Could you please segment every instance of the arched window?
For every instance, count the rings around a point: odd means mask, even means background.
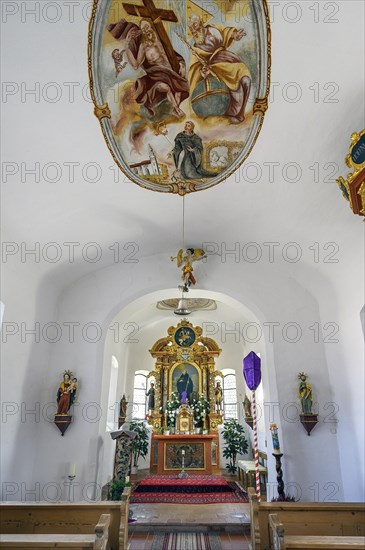
[[[232,418],[237,419],[238,417],[237,396],[236,385],[236,375],[234,369],[222,369],[223,379],[223,392],[224,414],[224,418],[227,419]]]
[[[133,399],[133,411],[132,415],[133,419],[144,420],[147,412],[146,407],[146,397],[147,379],[148,371],[139,370],[135,372],[134,380]]]
[[[110,379],[108,400],[107,421],[107,431],[112,431],[116,429],[118,425],[118,416],[119,410],[116,395],[117,391],[118,373],[119,365],[118,361],[114,355],[113,355],[111,359],[111,366]]]

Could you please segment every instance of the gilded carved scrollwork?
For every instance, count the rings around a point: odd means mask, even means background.
[[[171,398],[171,393],[177,391],[177,380],[185,372],[190,369],[194,376],[193,392],[186,387],[187,393],[186,397],[188,402],[198,398],[202,395],[208,399],[213,416],[209,423],[210,429],[216,431],[218,425],[223,421],[220,416],[215,415],[215,379],[219,371],[215,371],[215,361],[222,351],[213,339],[202,336],[202,327],[194,326],[186,320],[182,320],[177,326],[168,327],[167,336],[158,339],[149,351],[156,362],[154,373],[156,384],[156,405],[153,418],[148,419],[155,433],[165,422],[165,410],[167,401]]]

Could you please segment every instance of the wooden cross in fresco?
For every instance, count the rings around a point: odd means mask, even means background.
[[[174,51],[170,40],[162,21],[178,22],[178,18],[172,10],[160,9],[155,6],[153,0],[142,0],[143,5],[127,3],[122,4],[126,12],[130,15],[136,16],[147,19],[151,19],[157,34],[161,42],[166,54],[172,69],[179,74],[179,62]]]

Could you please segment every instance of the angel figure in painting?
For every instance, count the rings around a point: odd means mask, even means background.
[[[307,381],[308,375],[303,372],[299,372],[298,379],[300,380],[299,385],[298,391],[301,402],[302,410],[302,414],[312,414],[312,404],[313,400],[312,393],[312,389],[311,385]]]
[[[178,288],[184,292],[188,292],[190,286],[196,284],[196,280],[193,274],[193,263],[204,258],[205,256],[205,251],[201,249],[188,248],[185,253],[180,249],[176,257],[171,257],[171,261],[177,260],[177,266],[178,268],[182,267],[182,277],[183,285]]]
[[[190,67],[189,76],[190,87],[193,93],[199,82],[206,80],[209,75],[219,80],[228,88],[229,100],[224,116],[229,117],[229,123],[238,124],[245,119],[245,111],[251,88],[251,77],[248,69],[239,56],[228,50],[235,41],[240,41],[246,35],[245,30],[211,24],[204,24],[200,16],[193,13],[188,22],[189,28],[194,41],[192,49],[195,55],[194,60]],[[217,113],[208,111],[205,116],[210,116]]]
[[[180,54],[174,52],[179,64],[179,72],[173,70],[168,59],[163,46],[151,22],[143,18],[138,26],[123,19],[117,23],[109,25],[108,29],[115,38],[125,41],[125,49],[127,58],[130,64],[137,72],[141,67],[144,71],[144,75],[138,77],[135,83],[134,90],[135,99],[138,104],[143,105],[151,116],[155,116],[155,107],[165,99],[171,104],[175,116],[180,117],[184,116],[184,113],[179,106],[189,95],[189,85],[185,76],[186,66],[184,59]]]
[[[115,77],[117,78],[120,72],[126,67],[127,63],[127,61],[123,61],[123,56],[125,52],[125,50],[120,50],[117,48],[113,50],[112,55],[111,53],[114,62],[115,68]]]
[[[72,376],[72,372],[68,370],[64,372],[63,379],[59,387],[57,395],[57,400],[58,406],[57,415],[67,415],[68,412],[75,399],[77,388],[77,378]]]

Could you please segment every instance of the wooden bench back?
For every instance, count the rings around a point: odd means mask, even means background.
[[[49,533],[70,534],[95,534],[95,527],[101,515],[106,514],[110,515],[109,536],[111,550],[127,550],[128,538],[128,521],[129,509],[130,487],[124,489],[121,501],[111,501],[79,502],[73,503],[65,502],[57,503],[35,502],[6,502],[0,503],[0,532],[6,534],[45,534]]]
[[[322,524],[320,529],[324,532],[319,536],[311,535],[298,536],[298,534],[289,535],[287,531],[287,525],[292,529],[293,524],[286,524],[281,522],[278,514],[269,514],[269,522],[271,534],[271,542],[273,550],[299,549],[304,550],[317,549],[340,549],[355,548],[365,550],[365,536],[342,536],[340,532],[335,535],[332,524]]]
[[[331,503],[275,502],[271,503],[265,502],[258,503],[254,489],[249,490],[251,514],[251,537],[253,550],[265,550],[272,547],[273,541],[271,535],[269,523],[269,514],[277,514],[281,523],[285,524],[285,534],[290,535],[322,535],[355,536],[365,535],[365,512],[364,505],[360,503]]]

